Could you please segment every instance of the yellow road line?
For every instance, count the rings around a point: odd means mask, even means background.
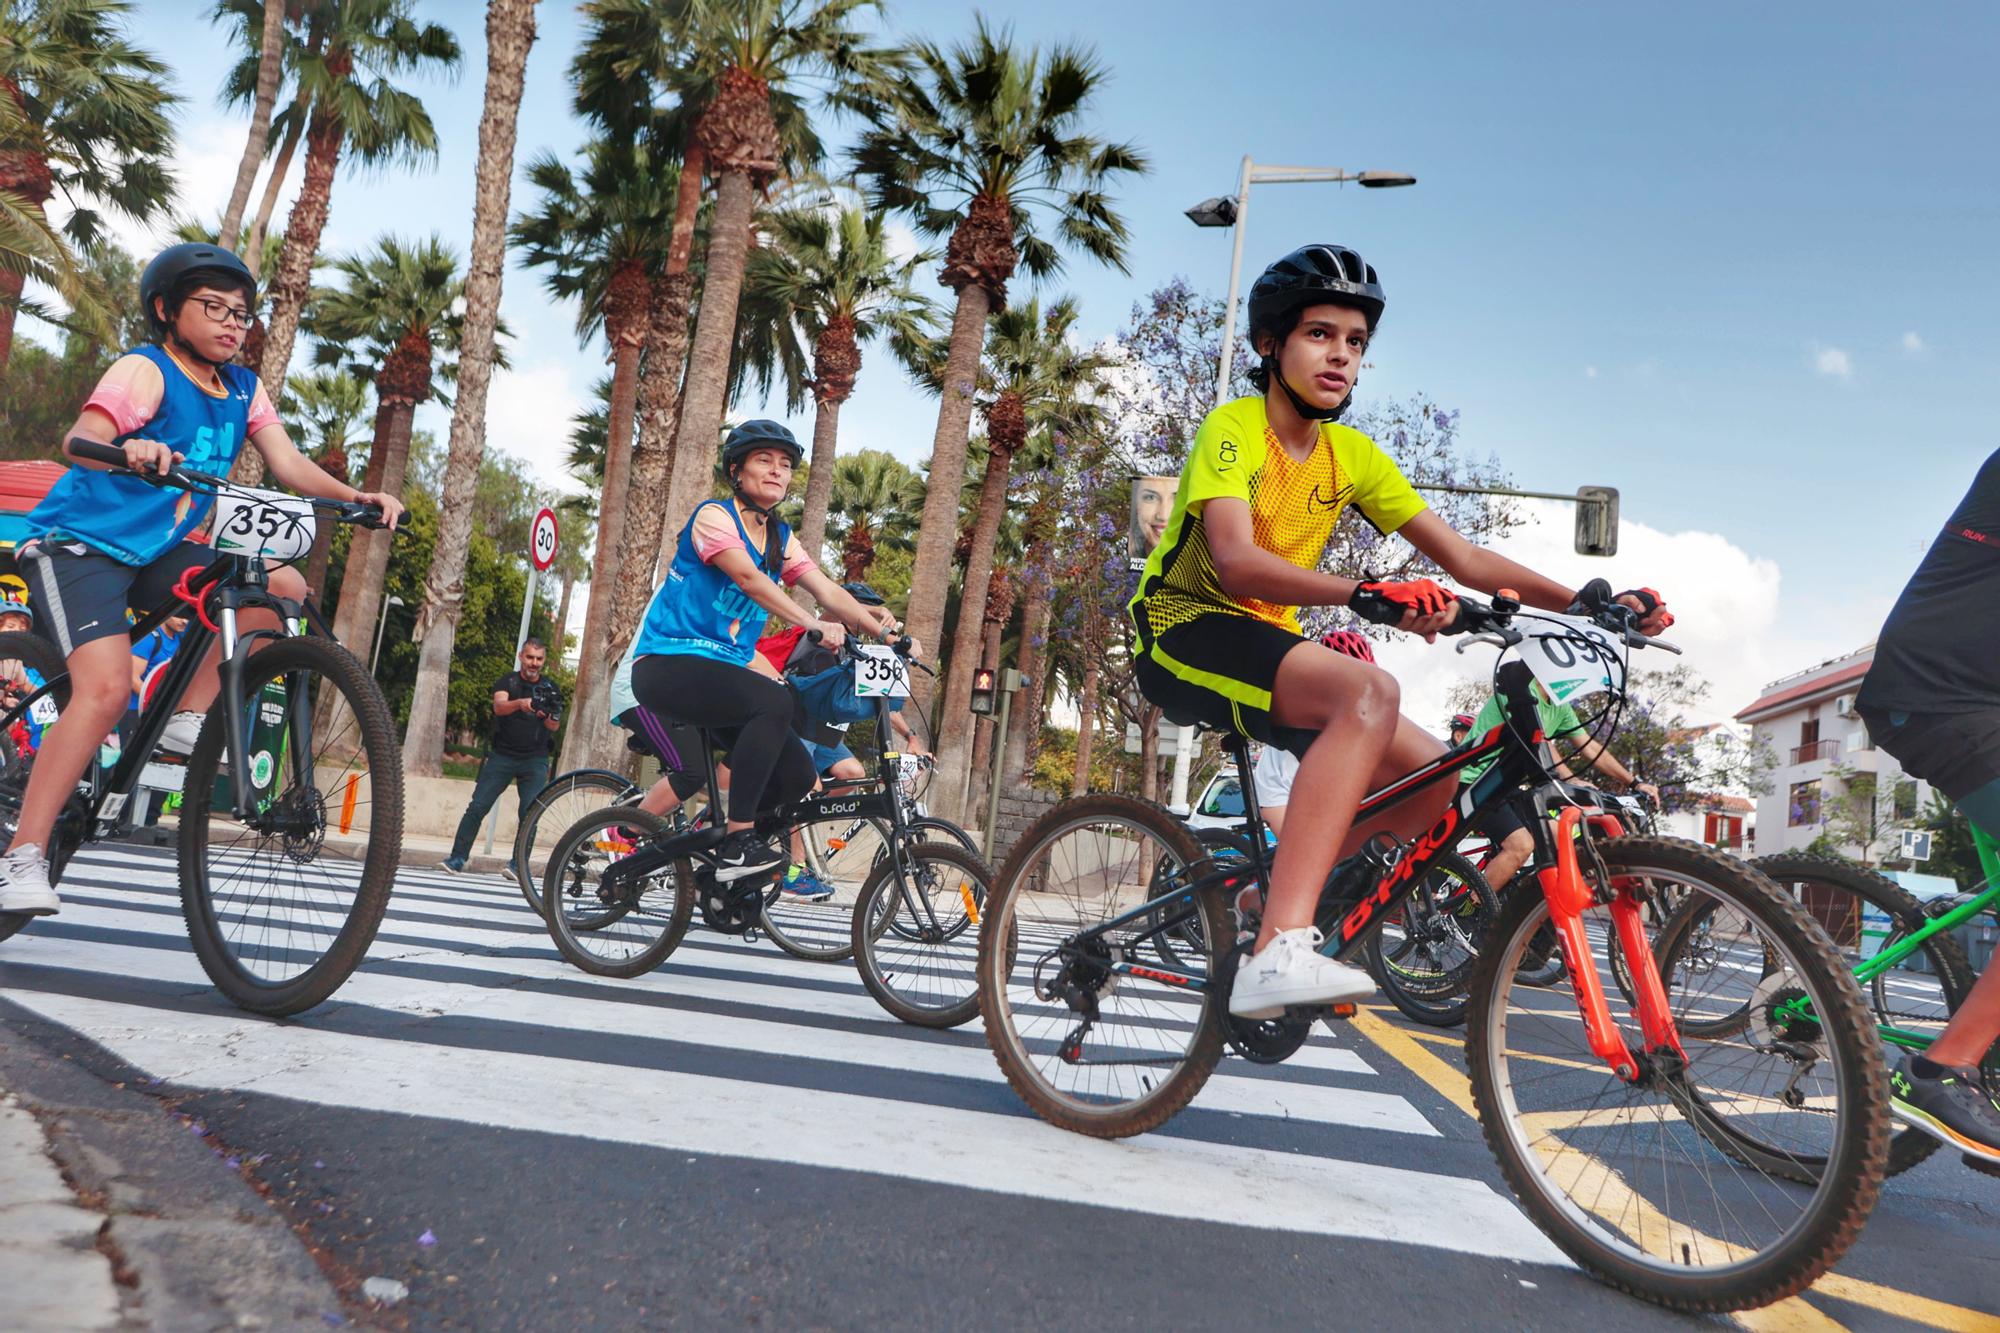
[[[1823,1274],[1809,1291],[1887,1313],[1951,1333],[1996,1333],[2000,1328],[2000,1317],[1836,1273]],[[1403,1031],[1365,1009],[1352,1020],[1354,1027],[1392,1058],[1403,1064],[1446,1100],[1477,1120],[1468,1078]],[[1761,1333],[1782,1333],[1786,1330],[1840,1329],[1844,1326],[1796,1296],[1760,1310],[1740,1312],[1733,1316],[1739,1326]]]

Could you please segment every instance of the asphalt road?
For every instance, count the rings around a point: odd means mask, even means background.
[[[976,1029],[925,1033],[883,1015],[846,965],[809,964],[696,927],[665,967],[632,982],[593,979],[565,965],[511,887],[500,880],[405,870],[370,960],[331,1003],[297,1020],[270,1023],[226,1007],[187,951],[169,854],[92,847],[65,876],[65,912],[0,945],[0,995],[38,1017],[12,1034],[174,1103],[250,1169],[366,1323],[417,1328],[669,1327],[1244,1326],[1643,1328],[1693,1323],[1613,1293],[1572,1269],[1514,1206],[1465,1106],[1458,1040],[1374,1009],[1272,1070],[1230,1059],[1195,1104],[1158,1134],[1111,1144],[1062,1133],[1029,1116],[1001,1079]],[[2000,1184],[1942,1155],[1890,1183],[1861,1241],[1819,1289],[1746,1327],[2000,1328]],[[370,1309],[358,1297],[369,1276],[395,1277],[410,1294],[395,1310]]]

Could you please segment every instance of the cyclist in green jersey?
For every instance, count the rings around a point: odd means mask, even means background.
[[[1257,278],[1247,304],[1260,394],[1220,405],[1202,423],[1179,482],[1171,515],[1129,608],[1137,634],[1135,669],[1143,694],[1177,720],[1197,720],[1284,747],[1300,757],[1299,791],[1276,856],[1260,935],[1232,985],[1231,1013],[1264,1019],[1293,1006],[1336,1003],[1373,990],[1365,973],[1321,956],[1312,915],[1335,858],[1381,831],[1406,839],[1432,825],[1448,803],[1454,783],[1436,781],[1380,818],[1357,826],[1353,816],[1364,794],[1442,754],[1440,741],[1399,713],[1399,687],[1384,670],[1304,638],[1296,612],[1303,605],[1345,605],[1369,619],[1433,640],[1456,622],[1456,598],[1428,578],[1388,583],[1322,573],[1317,567],[1342,512],[1352,505],[1382,533],[1398,532],[1454,579],[1480,591],[1514,590],[1525,604],[1561,612],[1577,601],[1576,590],[1470,542],[1427,508],[1388,456],[1363,434],[1339,423],[1386,303],[1375,272],[1352,249],[1312,244],[1287,255]],[[1672,623],[1658,595],[1644,590],[1620,596],[1652,634]]]

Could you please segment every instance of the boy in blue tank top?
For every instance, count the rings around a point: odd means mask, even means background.
[[[218,246],[195,243],[172,246],[147,264],[139,292],[154,341],[122,356],[100,379],[68,437],[122,447],[129,472],[70,458],[71,468],[29,516],[30,538],[16,556],[36,590],[46,633],[65,653],[72,699],[42,743],[25,792],[18,827],[0,862],[0,912],[54,913],[60,903],[48,879],[45,849],[61,805],[129,704],[131,679],[127,608],[150,610],[166,599],[185,572],[210,564],[215,552],[191,537],[207,517],[212,498],[147,484],[135,473],[165,473],[181,462],[200,472],[226,476],[247,442],[258,450],[275,485],[311,496],[379,505],[392,527],[404,508],[395,496],[361,493],[328,475],[294,448],[256,374],[231,362],[254,318],[255,281],[240,259]],[[163,737],[162,747],[189,752],[217,689],[216,646]],[[301,574],[289,567],[273,567],[269,587],[280,597],[302,601],[309,590]],[[277,628],[270,612],[245,612],[241,628]]]

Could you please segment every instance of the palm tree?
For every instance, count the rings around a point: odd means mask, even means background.
[[[316,293],[306,330],[318,345],[316,359],[327,365],[344,364],[350,372],[373,383],[377,407],[364,490],[400,494],[404,487],[415,409],[432,396],[439,351],[449,358],[457,353],[463,340],[465,283],[455,254],[436,234],[416,243],[383,236],[370,251],[337,260],[333,266],[342,283]],[[383,593],[392,542],[388,535],[356,528],[352,533],[333,629],[337,638],[365,661]]]
[[[580,340],[604,333],[613,366],[601,479],[597,539],[571,716],[571,754],[612,758],[611,728],[604,702],[609,674],[607,650],[615,588],[626,568],[625,515],[640,362],[651,319],[652,273],[664,267],[666,243],[678,191],[679,169],[656,159],[645,142],[602,137],[587,146],[581,179],[560,159],[545,153],[529,163],[527,177],[543,196],[537,209],[516,219],[511,235],[528,265],[546,269],[545,285],[554,297],[578,300],[577,332]]]
[[[103,206],[144,224],[166,211],[175,189],[167,164],[174,146],[170,110],[180,99],[166,87],[164,63],[125,39],[124,20],[134,7],[126,0],[11,0],[0,8],[0,374],[11,359],[13,331],[27,278],[45,282],[71,304],[71,318],[95,327],[109,324],[103,294],[91,292],[72,248],[91,248],[103,235]],[[48,224],[45,206],[60,191],[74,208],[59,232]]]
[[[957,294],[930,466],[933,475],[952,479],[962,474],[980,350],[988,316],[1018,265],[1038,280],[1061,270],[1059,243],[1123,270],[1127,230],[1105,190],[1118,177],[1146,170],[1145,159],[1131,145],[1107,143],[1080,129],[1106,71],[1089,49],[1064,44],[1048,52],[1018,49],[1006,29],[996,32],[981,18],[970,41],[948,49],[922,42],[912,52],[915,67],[876,112],[854,155],[876,206],[909,214],[921,235],[949,236],[941,282]],[[917,551],[908,619],[911,632],[928,644],[941,635],[957,532],[957,495],[950,485],[928,492]]]
[[[894,456],[879,450],[861,450],[837,458],[834,464],[828,511],[828,536],[839,547],[843,581],[865,580],[877,553],[884,549],[909,551],[913,549],[917,515],[923,503],[924,480]]]
[[[283,74],[286,23],[291,9],[303,12],[302,0],[219,0],[214,15],[219,20],[235,14],[246,26],[254,17],[259,31],[254,81],[245,92],[252,105],[252,116],[246,144],[216,238],[220,243],[233,245],[240,228],[252,186],[270,145],[271,120]],[[224,92],[231,105],[242,99],[234,78]]]
[[[1101,413],[1089,400],[1114,359],[1100,352],[1078,347],[1069,340],[1080,312],[1074,298],[1062,297],[1043,314],[1038,301],[1012,307],[992,316],[977,391],[987,422],[987,454],[977,513],[972,529],[938,732],[937,759],[944,809],[952,811],[966,777],[973,716],[970,710],[971,679],[980,662],[985,602],[994,563],[995,542],[1006,507],[1012,462],[1034,434],[1044,442],[1052,432],[1072,436],[1096,430]]]
[[[414,635],[423,644],[403,751],[406,771],[422,776],[439,776],[456,627],[462,611],[465,572],[471,533],[472,507],[484,445],[487,394],[496,358],[496,339],[517,126],[528,55],[535,38],[535,0],[489,0],[486,28],[488,67],[476,170],[473,233],[458,381],[442,495],[440,527]]]
[[[424,165],[436,159],[436,130],[421,101],[391,81],[407,73],[453,73],[461,57],[457,39],[446,27],[416,19],[415,0],[320,0],[312,6],[305,43],[295,43],[292,58],[306,118],[304,183],[288,217],[276,273],[268,292],[260,376],[266,383],[283,383],[310,286],[311,267],[329,211],[333,181],[343,154],[368,166],[396,161]],[[260,472],[254,451],[244,451],[250,473]]]
[[[689,358],[666,506],[666,531],[674,532],[711,489],[716,441],[722,424],[739,301],[749,248],[755,194],[779,172],[786,146],[773,103],[778,89],[822,79],[824,101],[836,107],[855,107],[863,94],[883,89],[900,62],[893,52],[869,46],[857,20],[881,7],[881,0],[681,0],[672,13],[670,35],[686,49],[685,63],[695,74],[713,78],[715,89],[692,132],[716,181],[714,210],[697,322]]]
[[[799,533],[802,548],[816,561],[821,557],[832,485],[840,408],[853,393],[861,362],[861,343],[886,334],[899,347],[912,347],[925,337],[934,305],[909,286],[915,269],[931,257],[922,254],[900,263],[888,253],[883,215],[849,205],[832,213],[824,206],[790,208],[767,216],[770,244],[752,255],[746,280],[749,296],[776,304],[811,344],[812,368],[810,384],[815,410],[810,472]]]
[[[366,412],[368,385],[361,377],[345,370],[321,369],[288,378],[285,400],[278,405],[287,419],[298,423],[311,452],[321,468],[344,483],[350,481],[348,448],[356,425]],[[306,568],[306,579],[316,599],[322,595],[330,553],[334,525],[320,523]]]

